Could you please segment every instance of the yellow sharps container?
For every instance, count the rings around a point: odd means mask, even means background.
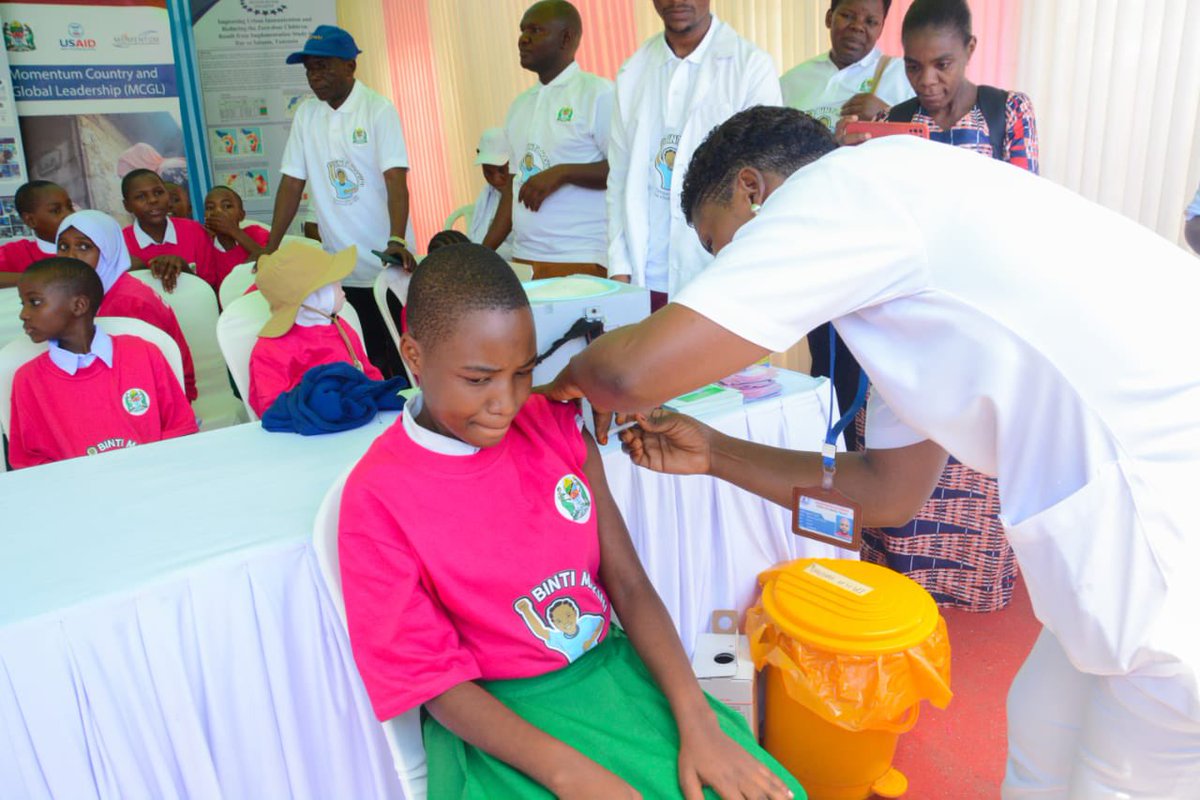
[[[747,613],[747,630],[756,667],[766,670],[764,745],[802,784],[812,800],[865,800],[873,795],[898,798],[907,790],[907,779],[891,765],[899,735],[911,729],[917,720],[920,700],[927,699],[941,709],[950,702],[950,650],[945,623],[932,597],[914,581],[885,567],[863,562],[827,559],[803,559],[773,567],[758,577],[763,592],[759,603]]]

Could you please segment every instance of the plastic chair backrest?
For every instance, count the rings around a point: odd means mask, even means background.
[[[10,429],[12,385],[15,372],[24,364],[40,355],[48,349],[47,343],[36,344],[23,335],[0,348],[0,433],[5,433]],[[178,346],[172,338],[160,329],[139,319],[119,317],[96,318],[96,325],[110,335],[134,335],[156,345],[163,354],[182,389],[184,385],[182,359]]]
[[[400,332],[388,306],[387,295],[389,291],[396,296],[402,306],[406,305],[409,284],[411,280],[411,274],[399,267],[389,267],[382,270],[377,276],[373,284],[373,295],[397,351],[400,352]],[[416,382],[407,364],[401,358],[410,386],[417,386]]]
[[[443,226],[444,231],[452,229],[456,221],[462,218],[464,221],[464,229],[469,230],[472,223],[474,204],[467,204],[459,207],[452,212],[446,219]]]
[[[316,240],[301,236],[290,234],[285,234],[281,239],[280,246],[291,243],[301,243],[318,249],[322,249],[322,243]]]
[[[225,308],[238,297],[244,294],[255,281],[255,277],[253,272],[254,262],[247,262],[236,266],[227,275],[221,283],[218,289],[218,297],[221,308]]]
[[[19,338],[24,338],[23,324],[19,318],[21,307],[19,293],[16,287],[0,289],[0,348],[9,342]]]
[[[224,361],[216,337],[218,310],[216,296],[209,284],[193,274],[179,274],[174,292],[166,293],[161,282],[147,270],[136,270],[129,273],[151,287],[174,312],[191,352],[195,372],[198,395],[192,406],[205,431],[244,422],[240,404],[230,388]]]
[[[427,795],[427,768],[420,723],[420,709],[416,708],[382,723],[385,736],[406,800],[425,800]],[[343,625],[346,621],[338,553],[338,525],[341,497],[350,470],[346,470],[327,492],[317,512],[313,532],[313,547],[320,570]]]
[[[270,316],[269,303],[259,291],[236,298],[222,313],[216,323],[216,336],[227,367],[243,400],[244,408],[251,422],[259,418],[249,404],[250,391],[249,372],[250,357],[260,330]],[[362,332],[359,318],[351,305],[347,302],[339,314],[361,338]]]
[[[508,264],[513,270],[521,282],[527,282],[532,280],[534,275],[534,269],[531,265],[517,262],[509,261]]]

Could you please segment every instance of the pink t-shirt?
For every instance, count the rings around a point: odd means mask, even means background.
[[[214,288],[218,288],[234,267],[253,260],[245,247],[235,243],[234,247],[224,252],[217,249],[217,241],[213,238],[213,264],[212,279],[208,281]],[[260,246],[265,247],[269,240],[269,230],[259,225],[250,225],[243,230],[249,237]]]
[[[429,700],[465,681],[532,677],[565,667],[606,637],[610,618],[609,601],[599,582],[600,547],[591,491],[583,474],[586,451],[574,409],[533,394],[518,414],[503,442],[472,455],[452,456],[433,452],[412,441],[399,419],[375,441],[348,478],[340,508],[339,553],[349,632],[355,659],[378,719],[388,719]]]
[[[36,239],[19,239],[0,246],[0,272],[20,273],[25,271],[34,262],[54,256],[41,250]]]
[[[189,401],[196,399],[197,393],[193,361],[188,346],[173,310],[163,302],[150,287],[127,273],[122,273],[106,293],[97,313],[98,317],[127,317],[139,319],[153,325],[171,336],[180,349],[187,397]]]
[[[261,417],[280,395],[298,385],[307,371],[317,365],[341,362],[353,363],[342,339],[332,325],[306,326],[294,325],[291,329],[281,337],[271,338],[259,337],[252,351],[249,366],[251,408]],[[366,376],[374,380],[383,380],[383,375],[368,360],[362,343],[354,329],[343,320],[339,319],[335,322],[345,331]]]
[[[190,219],[171,217],[169,220],[175,231],[177,242],[152,244],[144,248],[139,246],[133,225],[127,226],[123,229],[123,235],[130,255],[140,259],[148,265],[153,258],[165,255],[176,255],[195,267],[196,274],[215,288],[218,285],[213,282],[216,274],[214,259],[216,252],[207,230],[202,224]]]
[[[71,376],[54,364],[46,352],[19,368],[13,379],[11,430],[9,434],[9,461],[15,469],[158,441],[197,432],[196,419],[175,376],[158,347],[135,336],[117,335],[113,339],[113,365],[110,369],[100,358]]]

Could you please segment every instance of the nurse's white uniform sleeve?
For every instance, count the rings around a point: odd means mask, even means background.
[[[758,105],[778,106],[783,105],[781,85],[777,68],[771,57],[763,51],[757,51],[752,54],[746,75],[748,91],[746,99],[742,106],[742,110]]]
[[[614,92],[607,157],[609,169],[606,196],[609,247],[608,252],[608,276],[631,275],[633,271],[625,225],[626,184],[630,166],[630,142],[618,94]]]
[[[924,246],[918,229],[899,194],[872,177],[871,158],[857,163],[858,153],[838,151],[798,171],[771,195],[757,216],[743,226],[713,262],[671,300],[690,308],[737,335],[771,351],[784,352],[818,325],[920,290],[928,281]]]
[[[917,432],[900,421],[895,414],[878,393],[873,391],[867,402],[867,414],[865,436],[867,450],[881,450],[905,447],[924,441],[928,438]]]

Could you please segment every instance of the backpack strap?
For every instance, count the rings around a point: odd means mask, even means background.
[[[896,105],[892,106],[887,116],[887,121],[894,122],[910,123],[915,115],[919,108],[919,100],[915,97]]]
[[[1007,133],[1007,104],[1009,93],[1005,90],[990,86],[978,85],[977,103],[984,117],[989,129],[989,138],[994,158],[998,160],[1005,160],[1004,144]]]
[[[872,86],[869,95],[877,95],[877,90],[884,72],[891,61],[893,57],[886,55],[881,55],[875,72],[872,81]]]

